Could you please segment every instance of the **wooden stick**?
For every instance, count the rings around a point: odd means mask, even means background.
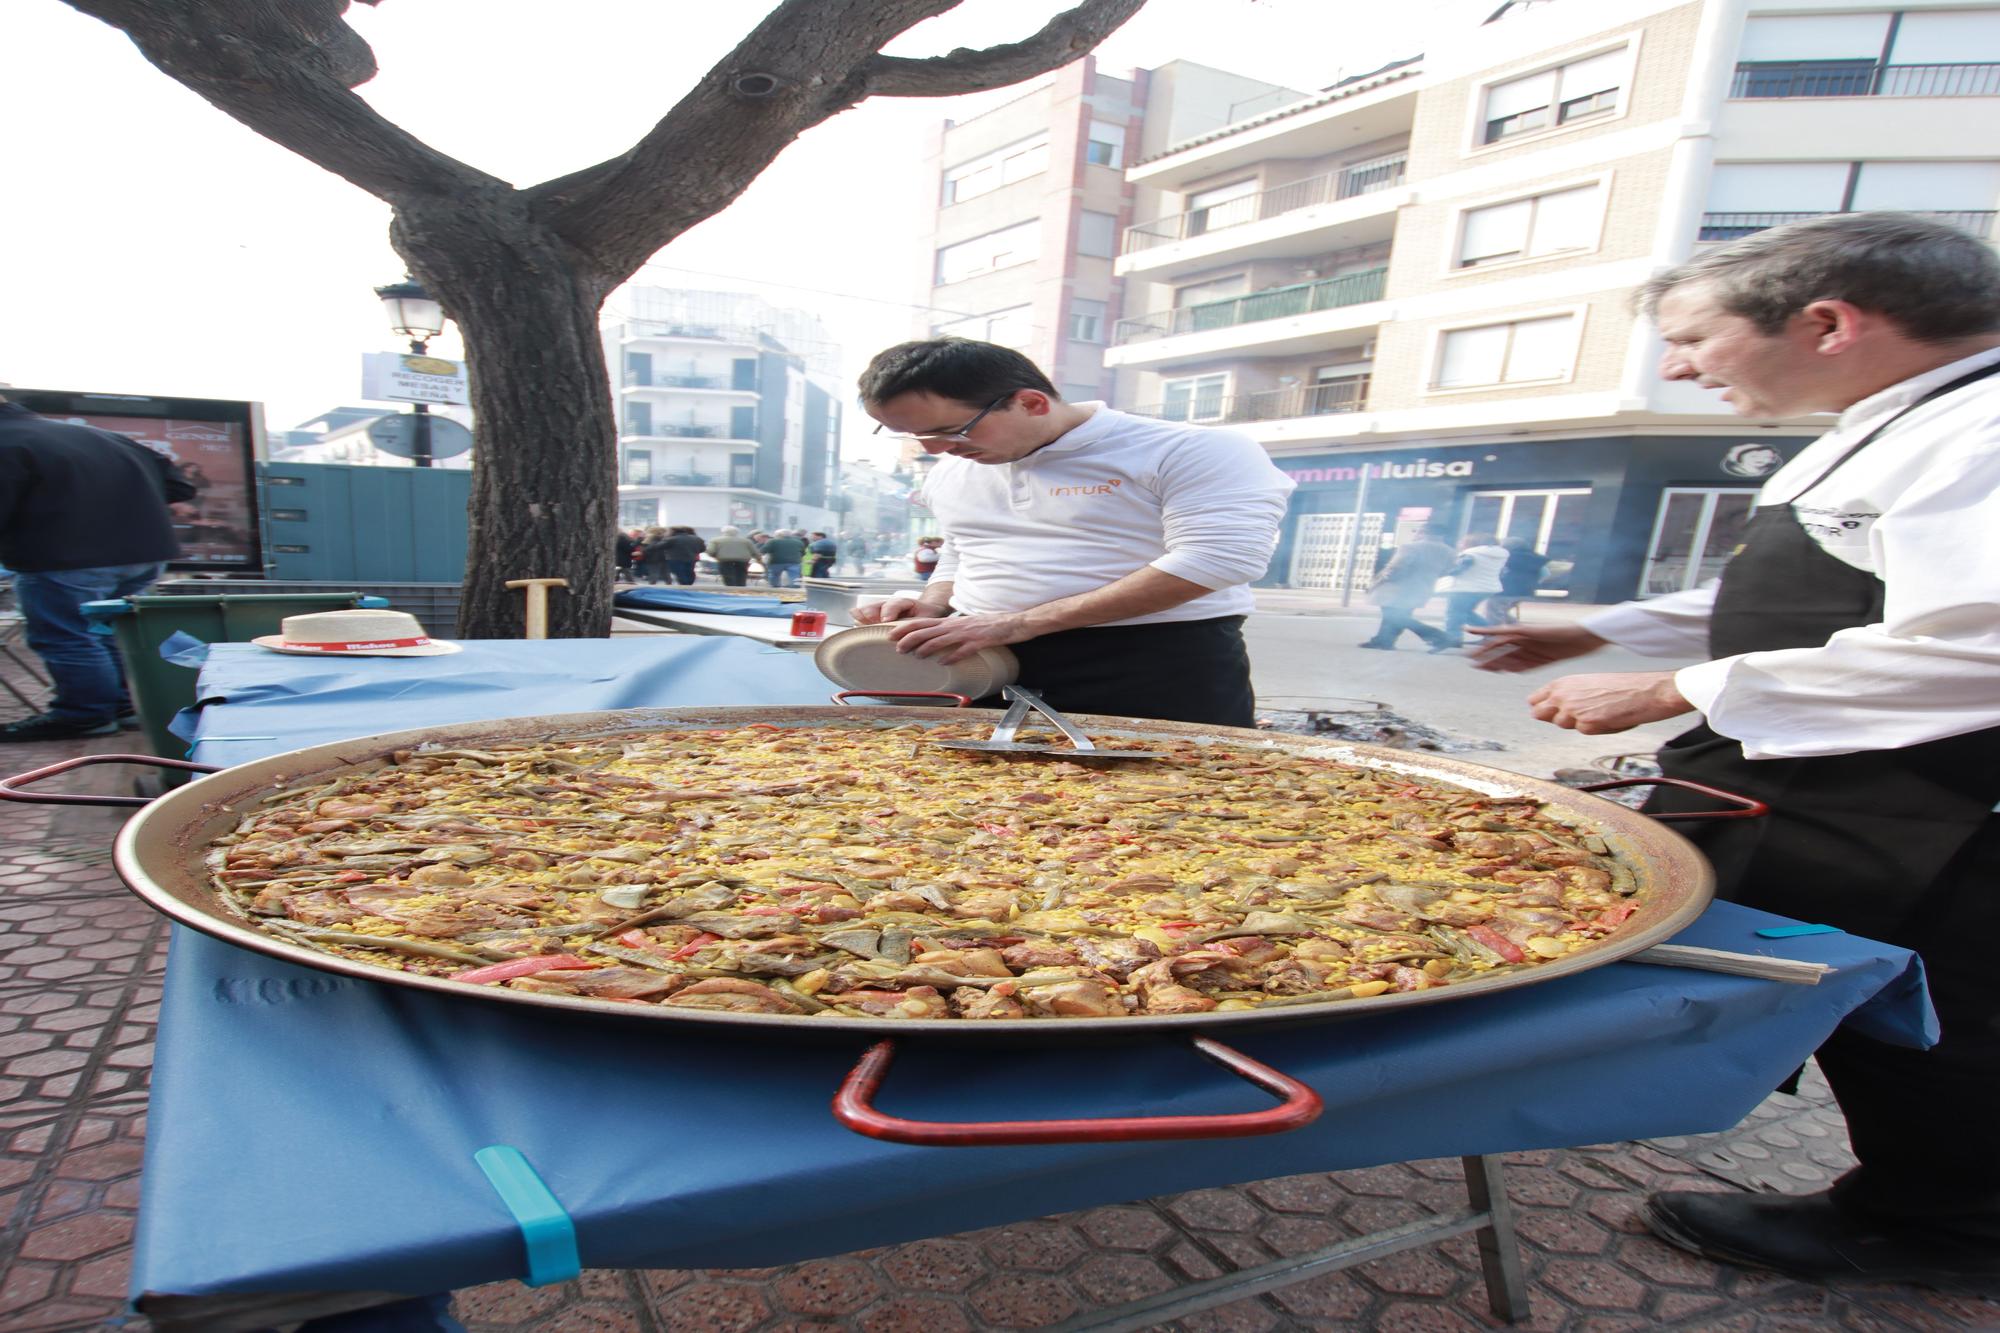
[[[505,584],[508,589],[526,588],[525,623],[525,639],[547,639],[547,590],[552,587],[567,588],[567,579],[557,578],[508,580]]]
[[[1832,970],[1828,964],[1722,951],[1690,946],[1659,945],[1629,956],[1626,961],[1717,972],[1805,985],[1817,985],[1824,974]]]

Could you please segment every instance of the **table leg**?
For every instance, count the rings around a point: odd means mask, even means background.
[[[1476,1233],[1490,1304],[1496,1316],[1510,1323],[1527,1317],[1528,1300],[1510,1203],[1505,1194],[1501,1159],[1496,1156],[1463,1157],[1470,1208],[1373,1233],[1309,1254],[1294,1256],[1098,1310],[1056,1326],[1055,1333],[1128,1333],[1323,1275],[1470,1232]]]
[[[1498,1155],[1462,1157],[1470,1208],[1486,1218],[1486,1224],[1477,1231],[1477,1243],[1491,1310],[1499,1318],[1511,1324],[1529,1317],[1529,1302],[1511,1201],[1507,1198],[1501,1159]]]

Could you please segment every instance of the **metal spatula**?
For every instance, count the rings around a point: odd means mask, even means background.
[[[1159,759],[1167,756],[1158,751],[1101,748],[1031,689],[1013,684],[1002,691],[1003,696],[1011,701],[989,739],[982,741],[938,741],[933,743],[944,748],[983,752],[1047,755],[1066,758],[1086,757],[1108,759]],[[1016,733],[1033,711],[1039,713],[1068,739],[1070,744],[1036,744],[1015,741]]]

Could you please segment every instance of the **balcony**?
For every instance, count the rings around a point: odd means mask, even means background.
[[[1118,321],[1113,344],[1121,345],[1322,311],[1380,300],[1385,289],[1386,267],[1267,290],[1226,300],[1194,305]]]
[[[1828,210],[1812,212],[1727,213],[1703,213],[1698,242],[1725,242],[1732,241],[1784,224],[1833,215],[1844,210]],[[1992,239],[1996,211],[1931,211],[1909,210],[1917,216],[1929,218],[1957,228],[1981,239]]]
[[[1407,171],[1408,153],[1401,153],[1350,165],[1339,171],[1291,183],[1206,207],[1127,227],[1122,254],[1135,254],[1159,245],[1172,243],[1320,205],[1392,188],[1403,183]]]
[[[1876,96],[1950,98],[2000,96],[2000,63],[1884,65],[1867,59],[1740,63],[1737,67],[1729,96],[1736,99],[1809,98]]]
[[[1365,412],[1370,376],[1359,376],[1348,379],[1297,385],[1245,394],[1227,395],[1196,394],[1192,399],[1130,409],[1133,414],[1171,421],[1207,424],[1224,424],[1280,420],[1327,415]]]
[[[629,369],[624,376],[624,387],[643,389],[683,389],[710,390],[753,394],[758,391],[753,387],[736,388],[728,376],[687,374],[683,375],[655,374],[650,379]]]

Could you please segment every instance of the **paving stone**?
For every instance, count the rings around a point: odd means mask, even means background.
[[[899,1295],[866,1310],[855,1320],[864,1333],[971,1333],[973,1325],[956,1302],[935,1296]]]
[[[1309,1318],[1346,1321],[1361,1329],[1370,1326],[1362,1322],[1365,1314],[1378,1299],[1373,1292],[1356,1280],[1352,1270],[1325,1275],[1287,1286],[1269,1294],[1276,1304],[1289,1313]]]
[[[84,1259],[130,1243],[133,1223],[130,1217],[121,1213],[97,1211],[36,1228],[29,1233],[21,1246],[20,1253],[27,1258],[68,1261]]]
[[[1202,1248],[1190,1242],[1183,1242],[1173,1246],[1166,1256],[1170,1264],[1185,1280],[1192,1281],[1208,1280],[1222,1275],[1225,1270]]]
[[[867,1265],[850,1259],[827,1259],[806,1262],[795,1266],[771,1287],[778,1303],[793,1313],[812,1315],[846,1315],[857,1311],[883,1294],[883,1285]]]
[[[1390,1296],[1446,1296],[1465,1278],[1426,1250],[1418,1249],[1401,1252],[1360,1266],[1353,1271],[1364,1280]]]
[[[1540,1274],[1541,1281],[1561,1294],[1572,1303],[1588,1308],[1618,1311],[1637,1311],[1643,1306],[1648,1287],[1610,1262],[1568,1258],[1550,1260]]]
[[[1453,1309],[1433,1305],[1397,1301],[1386,1306],[1371,1320],[1371,1328],[1379,1333],[1460,1333],[1482,1327]]]
[[[1171,1228],[1151,1209],[1135,1206],[1119,1206],[1095,1209],[1080,1215],[1077,1221],[1078,1230],[1093,1244],[1108,1249],[1139,1251],[1151,1250],[1173,1235]]]
[[[638,1313],[632,1309],[613,1305],[587,1303],[567,1307],[531,1325],[532,1333],[641,1333],[642,1327]]]
[[[1087,1259],[1069,1275],[1069,1282],[1086,1300],[1099,1305],[1119,1304],[1173,1288],[1179,1284],[1159,1263],[1147,1256],[1132,1254],[1098,1254]]]
[[[1325,1175],[1312,1174],[1287,1177],[1257,1182],[1246,1187],[1248,1193],[1265,1207],[1275,1212],[1323,1215],[1336,1211],[1346,1198],[1345,1192]]]
[[[1253,1230],[1263,1219],[1263,1213],[1241,1192],[1225,1189],[1207,1189],[1180,1195],[1168,1202],[1168,1211],[1186,1225],[1202,1230],[1241,1232]]]
[[[1346,1229],[1327,1219],[1300,1217],[1275,1218],[1258,1231],[1258,1239],[1275,1254],[1282,1257],[1299,1256],[1330,1248],[1348,1238]]]
[[[1183,1316],[1176,1322],[1182,1333],[1266,1333],[1280,1328],[1280,1317],[1272,1309],[1255,1299],[1236,1302]]]
[[[975,1313],[986,1322],[1002,1329],[1044,1327],[1068,1318],[1080,1309],[1073,1289],[1058,1279],[1026,1273],[1006,1273],[991,1278],[972,1291],[968,1300]]]
[[[878,1262],[878,1266],[891,1280],[903,1287],[921,1290],[954,1292],[966,1290],[986,1272],[979,1246],[970,1241],[957,1238],[937,1238],[914,1242],[891,1248]]]
[[[978,1233],[981,1247],[996,1265],[1042,1272],[1060,1272],[1087,1254],[1090,1247],[1074,1229],[1060,1222],[1040,1220],[987,1229]]]
[[[561,1287],[531,1288],[517,1281],[505,1281],[462,1289],[455,1294],[452,1306],[453,1315],[470,1324],[512,1325],[525,1323],[556,1311],[564,1304],[565,1294]]]
[[[662,1333],[728,1333],[733,1330],[749,1330],[770,1317],[771,1310],[764,1296],[755,1286],[709,1280],[689,1283],[674,1290],[656,1304],[653,1312],[655,1321]]]
[[[0,1316],[8,1316],[46,1298],[50,1293],[61,1270],[55,1264],[16,1263],[8,1271],[4,1282],[0,1282]],[[6,1323],[21,1327],[27,1321],[9,1319]]]

